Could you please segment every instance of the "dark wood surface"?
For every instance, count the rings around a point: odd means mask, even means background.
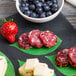
[[[0,0],[0,18],[5,17],[7,17],[17,12],[15,5],[15,2],[12,0]],[[65,2],[62,12],[72,25],[76,28],[76,8],[66,2]]]

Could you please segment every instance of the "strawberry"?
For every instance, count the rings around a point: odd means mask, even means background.
[[[14,21],[12,20],[7,21],[6,19],[1,20],[3,21],[3,25],[1,26],[0,31],[1,35],[11,43],[14,43],[15,41],[15,36],[18,32],[18,28],[16,24],[17,23],[12,22]]]

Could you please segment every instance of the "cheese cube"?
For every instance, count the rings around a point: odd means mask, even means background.
[[[26,71],[25,73],[25,64],[22,64],[24,65],[19,68],[19,72],[21,75],[25,75]]]
[[[51,76],[55,75],[54,74],[54,70],[53,69],[49,69]]]
[[[36,66],[39,62],[40,61],[36,58],[32,59],[27,59],[25,64],[23,66],[19,68],[19,73],[24,76],[32,76],[33,75],[34,67],[36,67]]]
[[[27,59],[26,61],[26,65],[25,70],[27,71],[31,71],[29,70],[33,71],[34,70],[34,66],[35,68],[36,66],[39,62],[40,61],[36,58],[32,59]]]
[[[45,63],[40,63],[35,67],[34,72],[34,76],[45,76],[47,73],[48,69],[48,65]]]
[[[53,76],[54,72],[54,70],[52,69],[48,69],[48,71],[45,76]]]

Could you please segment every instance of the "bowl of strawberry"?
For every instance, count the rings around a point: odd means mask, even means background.
[[[64,0],[16,0],[16,6],[17,10],[21,16],[25,18],[27,20],[32,22],[39,23],[47,22],[52,20],[56,17],[57,17],[59,13],[60,13],[62,9],[64,4]]]

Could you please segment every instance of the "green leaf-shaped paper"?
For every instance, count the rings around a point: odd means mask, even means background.
[[[4,56],[7,62],[7,67],[8,65],[7,70],[5,76],[15,76],[15,72],[13,64],[11,62],[7,56],[1,52],[0,51],[0,56]]]
[[[66,67],[61,67],[57,66],[55,61],[56,55],[51,55],[53,56],[46,56],[47,60],[48,58],[56,68],[57,69],[63,74],[66,76],[72,76],[76,75],[76,69],[74,68],[70,65],[69,65]]]
[[[18,60],[20,67],[26,62],[19,60]],[[53,76],[56,76],[55,71]],[[20,74],[20,76],[21,76],[21,75]]]
[[[50,48],[43,47],[41,48],[34,48],[36,47],[29,49],[23,49],[19,48],[18,43],[19,42],[17,42],[13,44],[10,45],[14,47],[15,47],[21,51],[27,53],[27,54],[36,55],[41,55],[48,54],[52,52],[58,48],[62,42],[62,41],[58,36],[57,38],[58,40],[56,45]]]

